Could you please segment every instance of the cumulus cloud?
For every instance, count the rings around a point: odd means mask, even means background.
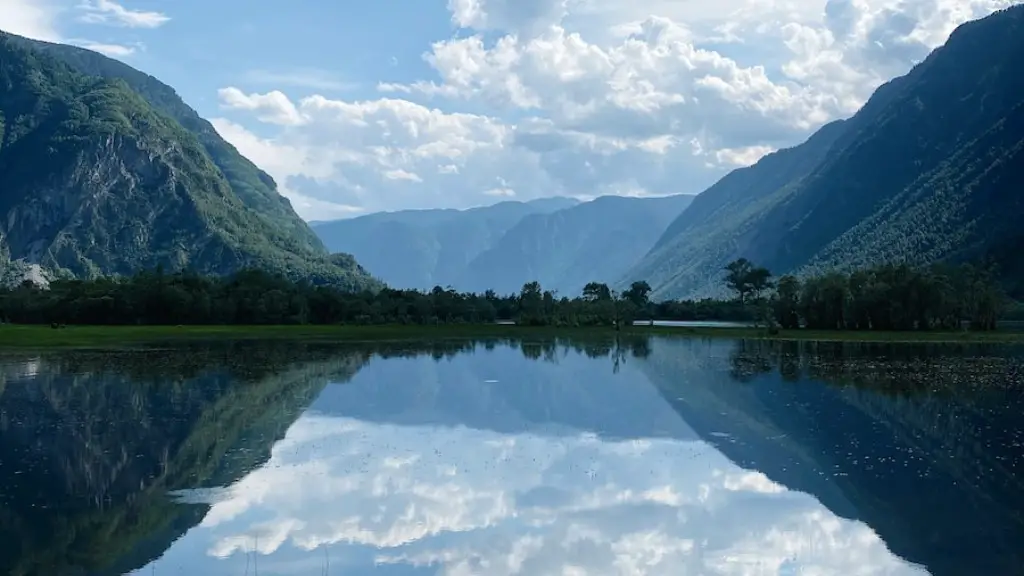
[[[0,0],[0,30],[34,39],[72,44],[116,58],[125,58],[134,54],[142,48],[142,44],[137,42],[130,44],[111,42],[100,42],[85,38],[68,38],[63,36],[58,29],[57,22],[61,11],[61,3],[56,0]],[[155,12],[133,11],[108,0],[98,0],[83,3],[78,6],[81,20],[92,23],[115,23],[122,26],[151,28],[159,26],[169,20],[167,16]]]
[[[854,113],[881,82],[906,71],[946,38],[956,25],[1018,2],[1011,0],[799,0],[783,3],[756,0],[616,2],[605,0],[448,0],[452,22],[465,33],[433,43],[423,55],[434,76],[407,83],[380,83],[380,100],[353,102],[309,94],[295,101],[278,91],[247,95],[240,86],[220,92],[226,109],[278,126],[268,142],[284,151],[301,149],[301,155],[345,155],[316,177],[318,197],[371,209],[442,206],[464,207],[490,202],[497,191],[523,199],[551,195],[590,196],[605,193],[661,194],[700,191],[732,168],[749,164],[775,149],[796,144],[825,122]],[[386,177],[398,173],[415,174],[417,179]]]
[[[47,0],[0,0],[0,30],[11,33],[35,39],[47,41],[56,41],[61,37],[55,27],[56,13],[55,7]]]
[[[132,10],[112,0],[84,0],[78,8],[83,12],[80,17],[81,21],[94,24],[105,24],[133,28],[157,28],[167,23],[171,19],[166,14],[154,11]]]
[[[103,43],[86,40],[73,41],[78,46],[115,58],[122,58],[133,55],[137,50],[138,47],[119,44],[109,43]]]
[[[460,27],[481,30],[489,29],[516,32],[526,34],[534,33],[562,20],[567,13],[568,0],[448,0],[448,7],[452,15],[452,22]]]
[[[320,200],[372,210],[396,207],[427,207],[460,203],[466,207],[489,197],[484,193],[497,187],[499,175],[511,189],[555,189],[539,165],[538,155],[514,145],[514,127],[494,117],[463,113],[448,113],[403,99],[384,99],[353,102],[310,96],[294,102],[283,93],[247,94],[234,87],[220,90],[221,104],[227,111],[242,111],[280,128],[271,138],[260,138],[234,121],[222,117],[213,122],[220,133],[282,184],[286,195],[304,194]]]

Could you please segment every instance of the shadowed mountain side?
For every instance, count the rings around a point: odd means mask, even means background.
[[[496,342],[475,344],[475,354],[431,357],[425,349],[406,348],[404,359],[394,353],[388,362],[371,362],[347,384],[327,387],[312,406],[312,411],[373,422],[406,425],[460,426],[509,434],[527,431],[555,435],[576,435],[590,432],[609,439],[666,437],[691,440],[694,435],[636,369],[647,350],[648,338],[622,339],[618,347],[613,340],[569,340],[538,342]],[[641,420],[635,414],[646,414]]]
[[[1019,191],[1024,178],[1024,123],[1024,42],[1024,6],[1015,6],[958,27],[945,43],[907,74],[882,85],[850,120],[826,125],[802,145],[765,158],[754,166],[731,173],[699,196],[693,207],[672,224],[655,249],[627,275],[629,280],[645,279],[654,287],[654,297],[667,298],[712,293],[720,286],[724,264],[738,257],[745,257],[779,274],[803,270],[805,266],[860,265],[888,262],[923,264],[991,257],[1003,264],[1003,275],[1011,289],[1023,286],[1022,269],[1008,247],[1019,245],[1021,236],[1015,224],[1024,213]]]
[[[315,223],[312,228],[330,251],[350,253],[372,274],[395,288],[428,290],[436,286],[459,285],[467,265],[501,238],[503,234],[528,214],[551,212],[575,205],[579,202],[568,198],[548,198],[527,202],[508,201],[489,206],[465,210],[444,209],[428,210],[411,210],[377,213],[350,219]]]
[[[367,355],[357,350],[339,352],[325,347],[279,346],[268,348],[249,345],[207,347],[196,345],[182,351],[140,351],[115,354],[82,352],[36,356],[4,356],[0,393],[0,476],[5,496],[0,503],[0,573],[16,576],[60,576],[64,574],[122,574],[156,559],[174,540],[201,520],[207,507],[175,505],[166,494],[172,490],[232,483],[268,459],[271,447],[329,381],[344,381],[361,367]]]
[[[777,193],[810,174],[823,159],[844,130],[844,121],[836,121],[824,126],[804,143],[769,154],[753,165],[735,170],[695,197],[691,205],[669,224],[649,252],[640,258],[617,283],[622,287],[637,279],[649,281],[658,296],[685,294],[691,290],[702,295],[716,294],[715,288],[706,284],[721,274],[719,263],[726,262],[740,248],[742,235],[751,232],[765,212],[778,202]]]
[[[936,575],[1014,573],[1024,562],[1018,543],[1024,540],[1024,488],[1013,468],[1021,466],[1020,444],[1024,443],[1019,405],[1022,364],[1018,358],[990,357],[980,348],[970,355],[942,356],[940,348],[916,351],[912,348],[857,348],[808,343],[708,342],[657,339],[641,368],[692,429],[741,466],[756,469],[792,489],[811,493],[836,514],[868,523],[898,556],[926,566]],[[970,375],[970,379],[949,380],[953,373]],[[956,372],[949,369],[949,362],[959,363]]]

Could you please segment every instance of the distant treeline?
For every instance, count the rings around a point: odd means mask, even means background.
[[[482,294],[464,293],[439,287],[427,292],[386,288],[379,291],[348,292],[330,287],[299,283],[259,270],[246,270],[227,277],[205,277],[188,273],[143,272],[131,277],[53,281],[46,290],[25,282],[15,289],[0,292],[0,319],[6,322],[29,324],[148,325],[221,324],[398,324],[485,323],[507,320],[530,325],[569,325],[584,326],[620,324],[657,312],[659,307],[651,305],[648,298],[650,290],[646,283],[637,283],[621,294],[613,294],[606,285],[593,284],[578,298],[559,297],[534,282],[525,285],[519,294],[499,295],[490,290]],[[724,305],[727,310],[737,305]]]
[[[347,292],[335,288],[299,283],[259,270],[246,270],[227,277],[205,277],[188,273],[142,272],[132,277],[53,281],[46,290],[27,283],[13,289],[0,291],[0,321],[27,324],[151,325],[206,324],[413,324],[489,323],[505,320],[533,326],[604,326],[629,324],[638,319],[755,321],[784,328],[904,330],[957,328],[965,320],[975,329],[993,329],[1005,302],[990,270],[969,266],[920,270],[904,266],[882,266],[849,274],[833,273],[801,279],[785,275],[774,282],[770,272],[741,259],[726,267],[726,281],[736,298],[651,302],[651,287],[645,282],[635,282],[619,294],[604,283],[591,282],[576,297],[561,296],[535,282],[526,283],[518,294],[468,293],[437,287],[428,292],[385,288],[379,291]]]

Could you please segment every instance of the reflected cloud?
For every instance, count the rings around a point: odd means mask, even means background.
[[[275,447],[268,463],[225,490],[180,492],[179,499],[212,504],[204,521],[167,552],[158,565],[187,566],[199,573],[216,573],[226,561],[255,551],[280,574],[306,573],[311,554],[329,555],[332,565],[391,567],[399,573],[516,575],[521,574],[913,574],[925,571],[894,557],[869,526],[835,516],[809,495],[788,490],[758,472],[743,470],[705,442],[666,438],[612,441],[589,433],[552,437],[527,433],[513,434],[455,426],[406,426],[312,413],[299,419]]]

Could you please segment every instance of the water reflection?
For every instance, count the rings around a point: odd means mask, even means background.
[[[812,494],[839,516],[862,520],[874,528],[897,555],[927,566],[934,574],[1017,574],[1024,562],[1024,483],[1020,480],[1024,442],[1021,349],[1007,346],[895,345],[859,345],[828,343],[708,342],[657,340],[645,372],[689,425],[740,466],[760,470],[775,482]]]
[[[327,380],[342,381],[366,360],[361,352],[346,354],[304,347],[272,348],[241,345],[185,348],[177,352],[85,353],[4,356],[0,373],[0,573],[12,575],[119,574],[141,566],[162,554],[173,540],[200,521],[206,508],[174,504],[167,491],[204,485],[217,486],[231,484],[268,459],[270,447],[316,396]]]
[[[0,574],[353,574],[795,574],[1012,573],[1022,560],[1012,543],[1024,541],[1022,488],[1015,475],[1021,455],[1019,365],[1014,349],[876,347],[620,337],[616,340],[505,340],[347,346],[240,345],[115,354],[97,353],[8,358],[0,384]]]

